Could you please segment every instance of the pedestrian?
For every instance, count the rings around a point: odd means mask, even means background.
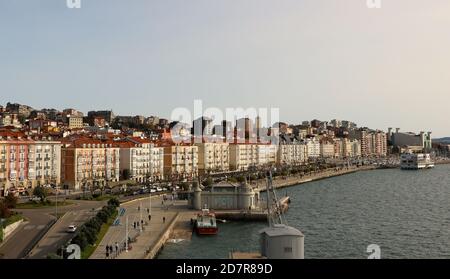
[[[148,218],[150,222],[151,220],[151,215],[148,215]]]
[[[134,229],[136,229],[136,222],[134,222],[133,225]]]
[[[144,221],[142,219],[141,222],[141,226],[143,226]]]
[[[147,210],[148,215],[150,210],[148,207]]]
[[[165,223],[166,218],[164,216],[163,219],[163,223]]]
[[[118,255],[119,245],[117,241],[115,244],[116,257]]]

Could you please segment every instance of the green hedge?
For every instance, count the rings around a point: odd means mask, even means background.
[[[103,224],[106,224],[111,217],[116,213],[117,208],[121,203],[115,198],[113,198],[108,201],[108,205],[104,206],[97,214],[80,227],[74,238],[72,239],[71,243],[79,245],[82,251],[89,245],[93,245],[97,241],[98,235]]]

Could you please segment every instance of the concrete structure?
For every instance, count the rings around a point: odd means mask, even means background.
[[[245,183],[238,185],[232,185],[234,184],[224,182],[206,188],[201,191],[199,187],[195,187],[193,192],[191,193],[189,201],[191,207],[200,211],[205,206],[210,209],[215,210],[246,210],[258,208],[259,195],[259,191],[252,188],[249,184]]]
[[[276,224],[271,227],[266,228],[260,231],[261,242],[261,255],[269,259],[304,259],[304,235],[298,230],[292,227],[287,226],[283,224]]]
[[[404,133],[400,132],[400,129],[396,129],[395,133],[392,132],[392,129],[389,129],[388,136],[390,139],[391,145],[398,148],[403,147],[419,147],[423,149],[423,151],[427,151],[431,150],[432,146],[431,132],[426,133],[421,131],[419,134],[411,133]]]

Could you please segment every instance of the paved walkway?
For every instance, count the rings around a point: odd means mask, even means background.
[[[322,179],[342,175],[360,171],[376,169],[372,166],[363,167],[365,166],[357,168],[353,167],[342,169],[337,171],[333,169],[329,169],[327,170],[309,174],[301,176],[297,175],[288,176],[284,179],[280,177],[275,177],[273,181],[273,186],[275,189],[287,187]],[[257,182],[259,190],[266,190],[266,180],[261,180]]]
[[[106,246],[110,245],[114,247],[114,253],[107,258],[128,259],[143,259],[148,251],[159,239],[161,234],[166,231],[169,225],[178,212],[187,209],[187,201],[173,201],[167,200],[162,205],[162,197],[152,197],[151,206],[151,220],[149,221],[147,210],[150,204],[149,197],[123,203],[120,207],[125,209],[125,213],[119,217],[119,225],[112,225],[93,254],[91,255],[90,259],[106,259]],[[128,252],[125,251],[126,229],[126,220],[128,216],[128,236],[133,240],[129,244]],[[141,216],[144,222],[143,229],[139,227],[134,228],[134,222],[140,222]],[[119,249],[117,254],[115,251],[115,244],[119,243]],[[165,216],[165,222],[162,220]],[[139,211],[137,207],[141,207]]]

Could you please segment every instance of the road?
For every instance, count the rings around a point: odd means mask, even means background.
[[[45,259],[50,253],[56,253],[58,249],[68,242],[73,236],[73,234],[67,233],[66,230],[69,225],[76,225],[78,228],[96,214],[98,210],[105,204],[105,202],[87,201],[77,201],[78,205],[71,210],[66,212],[64,216],[58,220],[42,238],[29,254],[28,258],[33,259]]]
[[[44,237],[46,239],[41,239],[56,219],[56,210],[55,206],[50,208],[36,209],[23,209],[15,210],[22,214],[27,220],[0,246],[0,257],[6,259],[15,259],[24,258],[38,241],[44,241],[42,247],[47,247],[37,251],[39,255],[45,258],[48,253],[56,252],[55,248],[53,252],[53,247],[61,242],[63,242],[65,238],[60,239],[60,236],[57,234],[58,228],[55,228],[55,232],[48,234]],[[81,222],[86,214],[81,214],[78,212],[85,212],[102,205],[106,203],[106,201],[99,202],[95,201],[70,201],[75,204],[61,207],[58,207],[58,214],[68,212],[74,213],[65,218],[64,222]],[[49,233],[53,230],[50,229]]]

